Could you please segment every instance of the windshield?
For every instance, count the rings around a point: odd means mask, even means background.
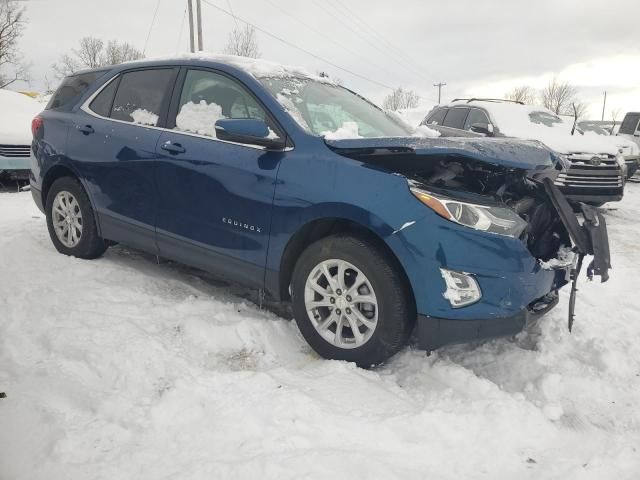
[[[599,135],[607,136],[611,133],[606,129],[601,126],[596,124],[580,123],[579,126],[580,129],[585,132],[591,132],[595,133]]]
[[[529,118],[532,123],[544,125],[550,127],[558,126],[563,123],[562,119],[558,116],[550,112],[540,111],[536,111],[529,113]]]
[[[266,77],[259,80],[271,92],[290,115],[306,130],[313,134],[330,138],[395,137],[412,135],[410,131],[382,110],[358,95],[342,87],[304,77],[292,77],[282,78]]]

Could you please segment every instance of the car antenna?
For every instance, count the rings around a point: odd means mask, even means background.
[[[572,105],[574,112],[574,121],[573,126],[571,132],[572,137],[574,135],[578,119],[577,109],[576,108],[575,103],[572,103]]]

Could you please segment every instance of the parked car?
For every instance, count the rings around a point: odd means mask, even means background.
[[[619,148],[624,158],[627,169],[626,174],[627,179],[631,178],[637,171],[640,164],[640,146],[632,141],[620,136],[613,135],[609,132],[613,131],[607,127],[611,122],[580,121],[577,125],[577,130],[580,134],[587,135],[599,135],[604,140],[611,142],[615,147]]]
[[[621,124],[617,135],[627,139],[635,143],[640,146],[640,112],[628,112],[625,116]]]
[[[31,98],[20,93],[0,88],[0,181],[4,178],[27,180],[30,166],[30,154],[31,134],[30,127],[32,119],[42,110],[42,105]]]
[[[128,63],[115,67],[81,72],[66,78],[43,113],[33,121],[32,196],[46,216],[51,240],[60,253],[88,259],[99,258],[114,241],[226,276],[229,280],[262,289],[278,300],[291,301],[296,321],[307,342],[323,357],[353,361],[364,367],[384,361],[404,346],[417,321],[418,344],[429,351],[448,343],[513,334],[558,303],[558,290],[579,267],[583,255],[597,252],[590,271],[607,278],[608,248],[604,218],[594,209],[585,205],[582,227],[553,181],[558,175],[552,154],[541,146],[515,140],[419,138],[372,103],[325,78],[313,76],[300,69],[236,57],[200,56]]]
[[[564,170],[554,182],[569,199],[596,205],[619,200],[623,197],[626,165],[619,149],[611,143],[598,138],[586,138],[580,135],[572,135],[572,123],[568,123],[559,116],[542,107],[525,105],[520,102],[496,99],[457,99],[450,104],[437,107],[428,114],[422,123],[437,130],[444,136],[467,136],[512,137],[539,141],[560,155],[565,165]]]

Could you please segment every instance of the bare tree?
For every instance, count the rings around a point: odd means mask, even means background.
[[[114,40],[108,41],[108,43],[104,51],[99,58],[102,65],[114,65],[126,62],[127,61],[137,60],[144,57],[143,53],[127,42],[120,43]]]
[[[576,107],[580,106],[581,113],[585,113],[587,106],[580,103],[577,99],[577,92],[576,88],[567,82],[563,82],[559,81],[554,77],[542,91],[541,98],[543,105],[550,110],[557,114],[574,115],[572,104],[576,104]]]
[[[85,37],[80,40],[79,48],[71,50],[71,53],[64,54],[60,56],[59,61],[52,65],[56,78],[60,79],[82,68],[94,68],[109,65],[117,64],[132,60],[136,60],[144,57],[144,55],[132,45],[126,42],[119,42],[115,40],[111,40],[106,44],[100,39],[93,37]]]
[[[617,120],[622,112],[622,111],[620,108],[616,108],[611,110],[611,118],[615,127]]]
[[[20,7],[16,1],[12,0],[0,0],[0,88],[3,88],[17,81],[23,80],[28,82],[28,65],[21,61],[18,48],[18,41],[22,34],[25,25],[24,16],[24,8]],[[5,73],[8,69],[10,73]]]
[[[224,50],[224,53],[241,56],[252,58],[259,58],[261,55],[258,44],[255,28],[245,24],[244,28],[240,27],[235,27],[228,37],[227,44]]]
[[[401,109],[414,108],[418,106],[420,98],[420,96],[411,90],[405,90],[400,87],[385,97],[382,104],[384,109],[395,111]]]
[[[506,94],[506,98],[510,100],[521,102],[530,105],[535,104],[537,99],[538,95],[535,89],[529,86],[523,86],[516,87]]]

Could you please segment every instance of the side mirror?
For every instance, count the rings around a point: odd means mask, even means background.
[[[493,125],[492,124],[480,123],[475,123],[471,125],[470,130],[473,132],[483,134],[488,136],[492,136],[494,131]]]
[[[215,122],[215,128],[217,139],[238,143],[261,146],[271,150],[283,150],[286,146],[286,141],[278,137],[275,137],[264,121],[259,119],[221,119]]]

